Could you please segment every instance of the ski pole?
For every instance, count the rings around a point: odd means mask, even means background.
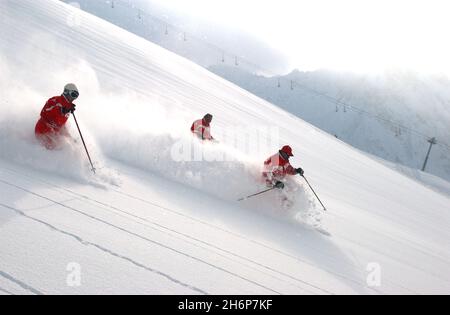
[[[310,188],[312,192],[313,192],[317,199],[320,203],[322,206],[324,211],[327,211],[326,207],[325,207],[320,199],[314,190],[311,186],[308,181],[304,175],[300,175],[303,177]]]
[[[95,169],[93,165],[92,161],[87,148],[82,134],[77,121],[75,114],[72,111],[72,114],[73,116],[78,130],[83,144],[88,157],[90,163],[92,168],[92,170],[95,175]]]
[[[238,199],[237,201],[242,201],[250,198],[264,193],[272,190],[276,188],[275,186],[273,187],[272,187],[263,191],[250,195],[249,196]]]

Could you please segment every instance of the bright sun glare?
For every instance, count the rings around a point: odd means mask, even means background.
[[[410,69],[425,73],[438,72],[450,73],[450,46],[446,36],[450,26],[450,20],[447,16],[449,4],[445,1],[433,0],[374,0],[252,0],[164,0],[165,4],[192,15],[240,28],[249,32],[290,56],[292,65],[302,70],[313,70],[319,68],[328,68],[364,72],[381,71],[392,68]]]

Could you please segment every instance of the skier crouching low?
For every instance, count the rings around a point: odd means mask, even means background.
[[[62,95],[53,97],[47,101],[40,114],[40,118],[35,127],[35,133],[36,137],[43,146],[50,150],[56,149],[60,143],[62,137],[70,137],[65,125],[71,113],[75,111],[75,105],[73,101],[78,98],[79,94],[77,87],[73,84],[69,83],[64,88]]]
[[[191,127],[191,130],[192,134],[196,135],[199,139],[204,140],[211,140],[209,141],[216,140],[212,137],[210,129],[211,131],[211,129],[210,125],[212,121],[213,117],[212,115],[208,113],[201,119],[194,121]]]
[[[287,175],[295,175],[299,174],[303,176],[304,172],[302,168],[295,168],[291,166],[289,160],[293,155],[291,146],[286,145],[277,153],[267,159],[264,163],[264,169],[262,175],[266,182],[267,187],[276,187],[280,189],[284,189],[284,185],[283,181]]]
[[[286,209],[290,209],[294,205],[294,200],[292,194],[292,188],[285,190],[285,186],[284,181],[287,175],[294,175],[299,174],[303,176],[304,172],[302,168],[295,168],[290,164],[289,160],[293,155],[291,146],[286,145],[277,153],[267,159],[264,163],[264,169],[262,175],[265,181],[268,188],[277,188],[283,191],[281,193],[279,196],[282,207]]]

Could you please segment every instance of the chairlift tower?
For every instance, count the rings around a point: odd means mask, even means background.
[[[422,168],[422,171],[425,171],[426,166],[428,161],[432,146],[432,145],[437,144],[436,138],[432,137],[434,138],[429,139],[428,141],[430,144],[425,160]]]

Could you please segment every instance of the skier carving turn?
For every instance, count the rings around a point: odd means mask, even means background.
[[[289,145],[285,145],[275,154],[265,160],[264,165],[264,169],[262,173],[263,178],[268,188],[274,187],[280,189],[281,193],[280,197],[283,208],[288,208],[292,207],[293,203],[290,192],[290,188],[285,186],[285,180],[286,176],[291,175],[295,175],[299,174],[303,177],[304,172],[302,168],[295,168],[290,164],[289,160],[293,155],[292,149]]]
[[[211,129],[210,125],[212,121],[213,116],[212,115],[208,113],[201,119],[197,120],[192,124],[191,128],[191,132],[199,138],[199,139],[204,140],[216,140],[212,137],[211,133],[210,129]]]
[[[49,150],[53,150],[58,148],[64,138],[71,138],[66,128],[66,123],[71,113],[74,113],[76,105],[72,102],[79,97],[79,93],[75,84],[70,83],[65,86],[62,94],[51,98],[47,101],[40,114],[40,118],[35,127],[35,135],[39,142]]]

